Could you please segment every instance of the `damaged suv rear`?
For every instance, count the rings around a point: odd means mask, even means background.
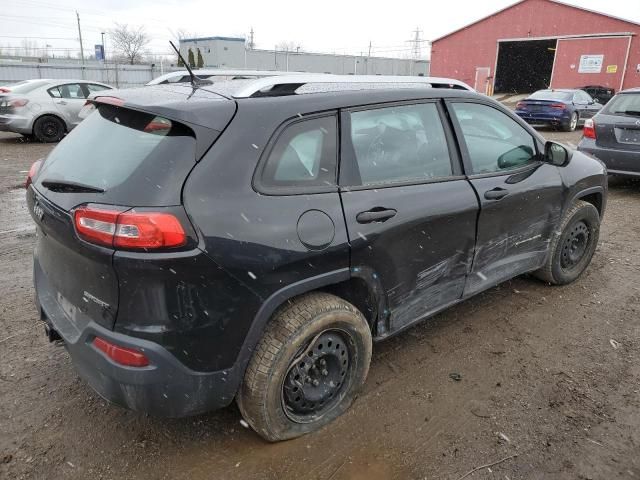
[[[496,102],[467,90],[460,82],[423,78],[417,88],[356,88],[357,77],[303,94],[304,85],[318,78],[282,77],[199,87],[175,86],[116,91],[94,99],[95,111],[30,172],[27,200],[38,231],[34,268],[37,304],[51,338],[62,338],[80,375],[104,398],[135,410],[174,417],[196,414],[224,406],[236,399],[244,418],[262,437],[273,441],[296,437],[324,426],[348,408],[368,374],[373,340],[382,340],[466,298],[517,275],[532,272],[549,283],[564,284],[577,279],[587,267],[596,248],[600,221],[606,202],[606,170],[599,161],[544,140],[532,128]]]

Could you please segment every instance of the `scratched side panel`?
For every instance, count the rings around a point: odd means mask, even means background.
[[[352,251],[350,267],[357,272],[365,272],[379,279],[387,299],[388,311],[383,313],[390,321],[389,329],[390,333],[427,315],[432,311],[461,297],[466,276],[470,269],[473,253],[478,206],[475,194],[466,179],[447,182],[341,192]],[[377,207],[397,210],[397,214],[385,222],[361,224],[356,221],[357,214]]]
[[[471,183],[476,189],[481,202],[481,209],[478,222],[478,237],[472,272],[468,279],[464,296],[469,296],[482,290],[518,275],[538,268],[544,263],[552,233],[560,222],[566,192],[556,166],[543,164],[524,173],[472,179]],[[502,188],[508,190],[509,194],[501,200],[488,200],[484,198],[484,193],[495,188]]]

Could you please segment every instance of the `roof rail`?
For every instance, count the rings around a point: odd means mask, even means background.
[[[305,85],[312,84],[377,84],[376,87],[385,88],[385,84],[392,84],[396,85],[407,84],[430,88],[448,88],[461,89],[474,91],[468,84],[454,79],[422,76],[395,76],[361,75],[304,74],[266,77],[254,80],[235,91],[232,97],[239,98],[270,96],[279,96],[295,94],[297,89]]]

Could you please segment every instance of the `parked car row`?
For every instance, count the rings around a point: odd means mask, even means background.
[[[81,121],[79,114],[87,99],[91,93],[112,89],[112,87],[103,83],[77,80],[63,80],[39,79],[26,81],[7,88],[8,92],[0,92],[0,131],[9,131],[22,134],[27,137],[32,137],[42,142],[58,142]]]

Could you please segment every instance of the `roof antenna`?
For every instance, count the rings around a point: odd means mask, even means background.
[[[194,74],[189,65],[182,56],[172,41],[169,41],[170,44],[179,57],[186,68],[191,78],[191,84],[194,89],[200,86],[205,85],[210,85],[214,83],[209,80],[200,78]]]

